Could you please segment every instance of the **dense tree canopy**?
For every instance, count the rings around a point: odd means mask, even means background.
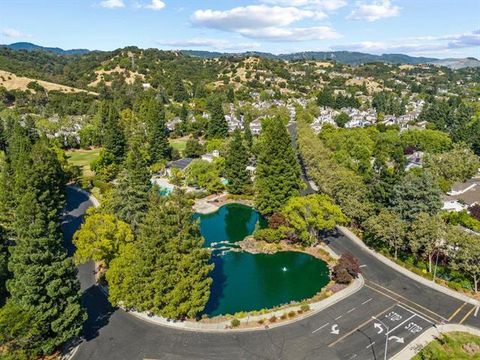
[[[197,224],[192,219],[192,213],[190,203],[181,192],[163,198],[152,197],[143,227],[135,244],[129,243],[122,250],[120,256],[112,261],[109,269],[106,274],[110,287],[109,297],[111,302],[115,304],[120,302],[127,307],[132,307],[140,311],[149,311],[162,316],[170,318],[195,317],[202,311],[209,297],[211,280],[209,274],[213,266],[209,264],[210,255],[209,251],[203,247],[203,239],[200,234]]]

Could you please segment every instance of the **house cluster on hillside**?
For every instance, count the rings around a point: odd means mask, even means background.
[[[366,110],[362,110],[354,108],[342,108],[338,110],[328,107],[321,107],[319,116],[316,117],[312,123],[311,126],[315,133],[319,133],[324,125],[328,125],[337,126],[335,118],[342,113],[348,115],[349,121],[345,124],[345,128],[365,127],[373,125],[378,122],[378,116],[377,112],[373,107]],[[422,110],[425,103],[423,99],[416,101],[411,101],[407,107],[409,109],[405,115],[398,116],[394,115],[385,115],[381,122],[383,125],[399,125],[401,130],[404,130],[412,127],[412,123],[416,122]],[[415,124],[415,128],[425,128],[427,122],[423,122]]]

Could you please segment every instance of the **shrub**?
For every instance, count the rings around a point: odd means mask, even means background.
[[[301,307],[300,307],[303,312],[305,312],[310,310],[310,306],[307,304],[302,304]]]
[[[277,317],[274,315],[269,318],[269,322],[273,323],[277,321]]]
[[[258,324],[262,325],[265,321],[265,319],[260,319],[259,321],[258,319]]]
[[[291,311],[288,313],[288,317],[292,318],[296,316],[296,312],[295,311]]]
[[[480,221],[480,204],[475,204],[469,208],[470,215],[479,221]]]
[[[283,226],[288,226],[288,223],[285,217],[282,213],[273,213],[268,219],[268,224],[269,228],[274,229],[278,229]]]
[[[282,232],[278,230],[266,228],[267,229],[259,229],[254,232],[254,238],[261,241],[265,241],[269,243],[279,242],[282,238]]]
[[[336,282],[346,284],[350,283],[354,279],[352,278],[356,278],[361,271],[360,268],[360,264],[358,260],[352,254],[348,253],[343,253],[338,262],[333,269],[332,277]]]
[[[231,322],[231,326],[234,328],[238,327],[239,325],[240,327],[240,320],[236,319],[233,319]]]
[[[284,320],[287,319],[288,316],[287,313],[283,313],[280,318],[280,319]]]

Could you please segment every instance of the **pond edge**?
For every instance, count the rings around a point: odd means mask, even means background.
[[[301,308],[301,304],[263,314],[248,317],[246,323],[243,318],[240,323],[257,324],[253,327],[239,328],[231,328],[231,319],[222,322],[214,323],[208,323],[196,322],[188,320],[184,321],[178,321],[164,318],[156,315],[150,316],[145,312],[137,312],[132,310],[128,311],[123,309],[128,313],[144,321],[161,326],[183,330],[201,332],[211,332],[215,333],[222,332],[245,332],[265,330],[288,325],[303,320],[316,314],[324,310],[338,302],[352,295],[361,289],[364,285],[364,279],[361,274],[356,278],[345,288],[320,301],[309,304],[311,310],[286,321],[279,321],[268,326],[258,324],[258,321],[275,315],[279,318],[282,315],[292,311],[297,311]]]

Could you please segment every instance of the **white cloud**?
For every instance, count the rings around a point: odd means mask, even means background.
[[[191,17],[192,22],[197,25],[227,31],[233,31],[247,29],[256,29],[274,26],[286,26],[294,22],[307,18],[312,18],[316,16],[315,12],[308,10],[304,10],[293,7],[281,7],[275,6],[271,7],[263,5],[251,5],[253,6],[239,7],[223,11],[209,10],[197,10]]]
[[[391,0],[377,0],[372,3],[357,2],[355,9],[349,14],[348,19],[357,20],[366,20],[370,22],[376,21],[383,18],[398,16],[400,12],[400,7],[392,5]]]
[[[347,5],[347,0],[262,0],[260,1],[267,4],[283,6],[301,7],[309,9],[315,9],[328,11],[332,11],[338,9]]]
[[[18,38],[27,37],[27,35],[23,34],[23,33],[16,29],[10,28],[6,28],[2,30],[1,34],[6,37],[15,39]]]
[[[220,39],[202,38],[196,38],[188,40],[178,40],[162,42],[158,42],[158,44],[170,47],[179,48],[209,48],[217,50],[236,50],[236,51],[257,49],[261,46],[260,43],[244,43],[224,40]]]
[[[151,0],[151,3],[147,5],[145,5],[145,8],[153,10],[158,10],[156,11],[163,9],[165,6],[165,2],[164,2],[161,0]]]
[[[100,2],[100,6],[106,8],[112,9],[117,8],[121,8],[125,7],[123,0],[105,0]]]
[[[303,28],[289,27],[270,27],[259,29],[245,29],[240,32],[243,35],[250,38],[267,40],[272,41],[284,41],[289,42],[308,41],[332,39],[336,39],[342,36],[327,26],[318,26],[316,27],[307,27]]]
[[[332,50],[344,50],[368,52],[377,54],[386,53],[406,53],[419,54],[437,52],[444,52],[448,50],[475,47],[480,46],[480,30],[476,30],[468,33],[439,36],[433,36],[417,37],[393,40],[388,42],[365,41],[351,44],[333,46]]]
[[[192,15],[191,20],[193,24],[207,28],[240,34],[247,38],[258,39],[263,39],[273,41],[299,41],[320,40],[338,38],[340,35],[331,28],[327,26],[296,27],[291,25],[296,22],[307,19],[314,20],[318,20],[326,17],[325,13],[321,11],[316,11],[288,6],[290,7],[258,5],[251,5],[253,6],[238,7],[223,11],[207,10],[198,10]],[[311,0],[293,0],[293,4],[312,2]]]

